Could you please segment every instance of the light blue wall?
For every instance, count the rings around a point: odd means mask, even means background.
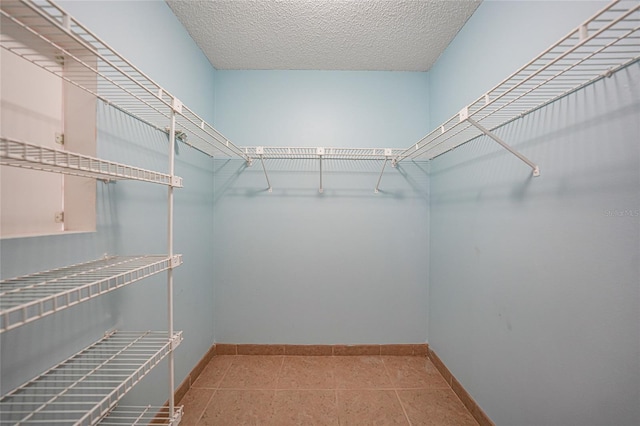
[[[428,116],[428,78],[427,73],[316,71],[218,71],[216,83],[216,126],[238,145],[293,146],[375,147],[404,148],[415,142],[426,133]]]
[[[399,170],[387,167],[379,195],[373,192],[382,165],[380,161],[357,164],[325,161],[324,194],[318,194],[319,176],[317,161],[266,161],[274,191],[269,194],[259,162],[246,170],[241,161],[216,162],[214,219],[215,335],[218,342],[315,344],[412,343],[426,342],[427,319],[428,199],[426,170],[410,163]],[[238,145],[259,145],[375,147],[406,147],[417,140],[427,132],[427,75],[422,73],[277,71],[218,71],[216,81],[216,127]]]
[[[541,177],[530,178],[531,170],[490,140],[479,139],[431,162],[431,189],[429,321],[429,344],[497,425],[640,425],[640,216],[640,149],[638,144],[640,107],[640,64],[635,65],[498,131],[499,135],[541,166]],[[560,2],[483,2],[429,75],[432,125],[449,116],[592,14],[602,3]]]
[[[213,101],[215,71],[164,2],[82,2],[70,1],[61,3],[71,14],[168,90],[210,122],[214,117]],[[161,274],[2,335],[2,389],[3,393],[101,337],[104,331],[114,328],[125,330],[167,330],[167,305],[166,274]],[[98,229],[96,233],[51,237],[3,240],[1,258],[2,278],[95,259],[105,253],[125,254],[166,253],[167,187],[135,182],[118,182],[110,185],[98,183]],[[184,341],[176,353],[176,385],[182,380],[213,343],[212,310],[212,267],[209,257],[212,251],[213,159],[180,144],[176,162],[176,174],[183,178],[185,187],[175,191],[175,252],[184,254],[184,264],[175,270],[175,329],[184,331]],[[101,157],[156,170],[167,171],[168,141],[166,135],[148,128],[100,103],[98,107],[98,152]],[[133,404],[162,404],[169,397],[166,360],[132,391],[126,402]]]

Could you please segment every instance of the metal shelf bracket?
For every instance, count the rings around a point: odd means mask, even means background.
[[[171,351],[175,351],[177,347],[181,344],[183,340],[182,331],[179,331],[175,333],[171,339],[170,346]]]
[[[379,188],[384,171],[387,164],[393,154],[393,150],[391,149],[386,148],[384,151],[385,159],[383,164],[382,169],[380,174],[374,191],[376,194],[379,193]],[[395,167],[395,160],[396,159],[392,160],[392,166]]]
[[[256,148],[256,154],[260,155],[260,160],[262,165],[265,176],[268,186],[268,192],[272,194],[272,188],[268,174],[265,166],[264,159],[264,147],[260,146]]]
[[[182,255],[175,255],[171,257],[170,262],[170,267],[171,269],[175,268],[179,266],[183,263],[182,260]]]
[[[183,105],[181,101],[177,98],[174,97],[172,100],[172,107],[173,111],[179,114],[182,114]]]
[[[532,168],[532,175],[537,178],[540,174],[539,167],[534,163],[522,154],[515,150],[500,138],[492,132],[481,125],[471,118],[467,115],[464,119],[483,133],[495,141],[508,151],[517,157],[522,161]],[[460,119],[463,120],[463,113],[461,110],[460,115]],[[463,111],[467,110],[465,108]]]

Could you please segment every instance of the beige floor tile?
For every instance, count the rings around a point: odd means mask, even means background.
[[[299,356],[218,356],[211,361],[180,403],[186,406],[182,423],[187,426],[204,425],[342,425],[407,425],[410,420],[413,425],[462,426],[477,426],[476,422],[430,361],[420,357],[390,356],[351,356],[347,357]]]
[[[334,357],[334,371],[336,382],[337,389],[372,389],[391,388],[391,383],[383,362],[381,357],[371,356],[353,356],[349,357]]]
[[[290,357],[285,357],[278,381],[278,389],[335,389],[335,381],[333,369],[333,361],[332,357],[315,356],[294,356]]]
[[[220,384],[219,388],[232,389],[276,389],[277,380],[283,361],[283,356],[236,356]]]
[[[254,425],[267,425],[271,423],[273,412],[273,406],[275,394],[275,390],[232,390],[220,389],[215,392],[197,425],[200,426],[219,426]],[[188,422],[183,424],[190,425]]]
[[[410,420],[412,425],[447,426],[476,426],[478,425],[471,415],[451,389],[416,389],[412,390],[398,390],[398,394]]]
[[[339,390],[337,393],[338,409],[340,424],[341,426],[350,425],[407,425],[409,424],[396,395],[395,391],[391,390]]]
[[[450,388],[445,380],[428,358],[409,356],[389,356],[387,357],[382,357],[394,387],[398,389],[407,388]]]
[[[235,357],[223,355],[224,356],[216,356],[209,362],[200,375],[193,384],[192,387],[197,388],[217,388],[225,374],[231,365]]]
[[[274,426],[294,426],[333,425],[337,426],[339,424],[335,390],[280,390],[276,392],[274,407],[274,413],[271,424]]]
[[[179,403],[179,405],[184,405],[184,411],[181,424],[188,425],[195,425],[202,415],[208,403],[215,392],[215,389],[197,389],[191,388],[185,395]]]

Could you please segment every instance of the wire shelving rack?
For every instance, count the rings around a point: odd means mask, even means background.
[[[71,83],[95,95],[108,104],[160,130],[166,131],[172,110],[176,112],[176,134],[183,142],[210,155],[239,157],[250,163],[255,159],[320,158],[313,151],[334,149],[343,153],[333,158],[352,160],[363,159],[362,150],[349,148],[265,147],[262,156],[256,152],[257,147],[238,147],[96,36],[49,0],[4,0],[2,7],[2,24],[10,35],[21,34],[30,44],[15,41],[15,37],[2,37],[1,47],[19,55]],[[407,160],[431,160],[484,134],[502,142],[493,134],[494,130],[606,76],[640,59],[640,37],[639,33],[640,7],[635,0],[618,0],[611,3],[531,61],[408,148],[399,150],[393,148],[392,165]],[[71,61],[80,72],[64,75],[63,61]],[[537,166],[502,143],[504,147],[517,155],[538,173]],[[374,160],[386,160],[389,156],[382,154],[365,156]],[[33,55],[34,46],[46,54]]]
[[[231,156],[248,159],[242,151],[212,126],[122,56],[88,29],[50,0],[3,0],[0,7],[2,34],[0,46],[93,95],[107,104],[161,131],[170,132],[168,124],[175,112],[175,132],[184,143],[211,156]]]
[[[145,256],[111,256],[80,264],[37,273],[0,281],[0,332],[7,331],[98,296],[177,266],[183,262],[180,254],[173,257],[143,255]]]
[[[95,424],[113,409],[118,401],[155,366],[183,341],[181,332],[174,334],[172,339],[168,341],[166,332],[128,332],[114,331],[85,349],[2,397],[0,401],[0,424],[14,424],[27,425],[32,424],[91,425]]]
[[[242,147],[243,152],[251,159],[318,159],[321,157],[325,159],[358,160],[383,160],[397,156],[404,150],[400,149],[370,148],[340,148],[326,147],[322,148],[310,147],[277,147],[266,146],[262,147]]]
[[[322,161],[335,159],[384,161],[376,191],[387,163],[433,159],[484,134],[494,139],[530,166],[536,176],[539,172],[537,165],[513,150],[492,132],[499,128],[640,60],[640,3],[633,0],[614,1],[559,41],[407,149],[372,148],[237,147],[212,126],[50,0],[3,0],[0,4],[0,46],[96,97],[107,104],[161,131],[210,156],[236,157],[247,161],[271,159],[317,159],[320,163],[320,189],[322,193]],[[174,337],[171,312],[170,331],[130,334],[119,332],[112,334],[39,377],[4,396],[0,401],[0,424],[23,420],[23,424],[32,423],[59,406],[71,413],[85,410],[85,399],[96,394],[107,399],[97,401],[98,408],[89,410],[91,424],[112,410],[117,399],[163,357],[171,354],[180,339]],[[170,173],[162,174],[63,151],[66,157],[57,157],[57,151],[4,138],[0,142],[2,164],[108,179],[123,178],[155,182],[169,186],[170,224],[172,220],[172,189],[182,184],[173,174],[174,159],[170,158]],[[19,302],[17,311],[29,311],[14,323],[8,307],[2,306],[2,331],[48,314],[47,303],[54,311],[70,305],[69,300],[74,301],[105,287],[111,289],[112,277],[82,283],[76,288],[60,290],[66,295],[42,293],[38,296],[47,300],[28,306],[33,300]],[[83,371],[83,353],[91,358],[96,351],[111,344],[128,354],[140,352],[135,369],[121,374],[126,365],[101,361],[85,374],[92,379],[80,380],[77,371]],[[169,295],[172,291],[172,270],[182,259],[173,255],[172,228],[169,224],[169,251],[158,262],[126,272],[128,283],[138,280],[137,276],[155,268],[169,271]],[[101,388],[111,386],[112,372],[124,380],[105,396]],[[169,421],[178,413],[171,401]],[[69,385],[59,384],[67,377],[76,379]],[[106,350],[107,359],[121,359]],[[114,419],[123,412],[118,409],[112,413]],[[14,420],[19,411],[26,417]],[[265,176],[271,190],[271,185],[265,168]],[[67,410],[71,406],[82,410]]]
[[[116,426],[120,425],[135,426],[160,425],[173,426],[178,425],[183,413],[183,406],[177,406],[173,417],[170,415],[167,407],[141,406],[119,406],[100,421],[99,425],[104,426]]]
[[[493,133],[494,130],[603,78],[610,77],[614,73],[640,59],[640,3],[633,0],[619,0],[611,3],[525,65],[407,149],[393,159],[395,163],[405,160],[433,159],[484,134],[503,144]],[[506,145],[502,145],[534,169],[534,176],[539,173],[536,165],[512,150]]]
[[[9,166],[109,180],[126,179],[162,184],[168,187],[167,255],[113,257],[4,281],[0,287],[2,303],[0,310],[1,332],[6,331],[155,274],[167,271],[168,328],[166,332],[114,333],[30,382],[3,396],[0,402],[0,424],[95,424],[114,409],[116,402],[166,355],[169,368],[169,403],[151,423],[155,423],[165,417],[161,424],[179,424],[182,408],[174,406],[174,350],[183,337],[173,330],[173,269],[182,263],[182,257],[173,253],[173,190],[182,186],[182,179],[174,174],[175,154],[173,147],[177,139],[209,155],[234,156],[248,160],[244,153],[210,125],[50,0],[3,0],[0,4],[0,47],[94,96],[110,106],[168,135],[169,139],[169,172],[161,173],[63,150],[49,148],[0,136],[0,164]],[[115,420],[123,411],[116,410],[110,418]],[[140,419],[146,419],[149,415],[141,408]],[[80,376],[73,375],[85,371],[85,363],[91,370]]]
[[[55,149],[7,138],[0,137],[0,164],[15,167],[100,179],[105,181],[126,179],[182,187],[182,179],[178,177],[173,177],[167,174],[110,161],[68,151]]]

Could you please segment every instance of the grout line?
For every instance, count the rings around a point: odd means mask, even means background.
[[[412,424],[410,420],[405,407],[404,404],[403,404],[398,392],[398,389],[394,389],[394,392],[399,402],[406,419],[409,426],[410,425],[411,426]]]
[[[339,426],[342,424],[340,416],[340,409],[338,395],[338,390],[336,387],[334,390],[335,400],[335,402],[337,413],[338,426]]]
[[[275,390],[278,391],[279,389],[279,382],[281,374],[283,373],[285,358],[286,357],[282,356],[281,364],[278,371],[276,378],[275,386]]]
[[[227,368],[224,372],[222,376],[217,384],[216,389],[221,389],[221,385],[223,382],[234,363],[233,359],[229,364]],[[213,362],[213,359],[212,360]]]
[[[405,408],[399,396],[397,387],[395,386],[393,381],[388,367],[387,364],[382,356],[381,356],[385,370],[392,386],[393,386],[393,390],[400,405],[408,425],[412,426],[411,425],[411,422],[409,418]]]
[[[205,405],[205,406],[200,414],[197,418],[196,420],[196,424],[198,424],[202,418],[207,409],[211,403],[215,395],[217,394],[218,390],[216,389],[214,389],[211,396],[210,397]]]
[[[384,367],[386,373],[390,383],[393,389],[395,389],[396,388],[393,380],[389,371],[389,369],[386,362],[385,363],[384,358],[380,357]]]

